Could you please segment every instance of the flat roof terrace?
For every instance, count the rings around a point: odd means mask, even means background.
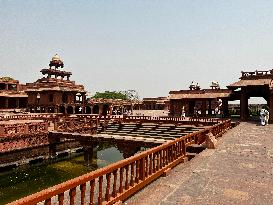
[[[273,155],[273,140],[272,136],[273,130],[273,125],[265,126],[258,126],[252,123],[242,123],[225,134],[220,138],[218,149],[206,149],[190,161],[179,165],[173,169],[167,177],[160,178],[139,192],[124,203],[125,205],[148,204],[159,204],[163,205],[172,204],[243,204],[272,204],[273,198],[273,171],[272,167]]]

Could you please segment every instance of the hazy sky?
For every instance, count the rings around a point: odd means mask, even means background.
[[[47,67],[52,56],[57,52],[65,63],[65,68],[73,73],[71,79],[85,86],[87,90],[93,93],[97,91],[134,89],[138,91],[141,97],[167,96],[170,90],[187,89],[192,80],[199,82],[202,88],[208,88],[212,80],[218,81],[222,87],[238,80],[241,70],[271,69],[273,65],[273,1],[265,0],[236,0],[232,1],[224,0],[181,0],[177,1],[155,0],[126,0],[120,1],[116,0],[78,1],[60,0],[56,1],[26,0],[0,0],[0,76],[11,76],[23,83],[32,82],[41,77],[40,69]]]

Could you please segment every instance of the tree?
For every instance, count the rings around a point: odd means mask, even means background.
[[[110,99],[114,99],[131,100],[139,100],[139,96],[137,92],[138,91],[132,90],[128,90],[126,91],[110,91],[100,92],[96,92],[96,94],[91,98],[95,98]]]
[[[125,94],[119,91],[118,92],[116,91],[106,91],[104,92],[96,92],[96,94],[91,98],[96,98],[111,99],[118,99],[127,100],[128,98]]]
[[[139,96],[137,91],[135,90],[129,90],[121,92],[128,97],[127,98],[127,99],[132,100],[139,100]]]

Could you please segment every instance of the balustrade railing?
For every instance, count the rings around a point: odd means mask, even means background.
[[[7,124],[0,124],[0,138],[23,134],[33,134],[43,132],[47,132],[48,130],[48,123],[46,122],[33,122],[29,123],[25,123]]]
[[[204,130],[192,133],[170,142],[161,145],[131,157],[84,175],[39,192],[8,204],[11,205],[36,204],[41,202],[47,205],[52,203],[65,204],[85,204],[86,202],[89,204],[113,204],[116,202],[124,200],[143,187],[162,175],[167,170],[175,166],[186,158],[186,147],[192,144],[200,143],[204,142],[206,133],[212,132],[216,137],[222,134],[231,127],[231,123],[230,119],[212,126],[204,129]]]
[[[0,116],[0,121],[7,120],[29,120],[36,119],[34,120],[39,119],[49,119],[49,120],[58,118],[59,117],[63,116],[63,114],[20,114],[18,115],[8,115]]]

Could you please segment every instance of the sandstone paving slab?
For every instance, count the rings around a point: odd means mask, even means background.
[[[240,125],[229,131],[220,138],[216,150],[205,150],[190,161],[179,165],[173,169],[167,177],[162,177],[155,181],[123,203],[126,204],[159,204],[163,205],[180,204],[273,204],[273,125],[265,126],[258,126],[253,123],[241,123]]]

